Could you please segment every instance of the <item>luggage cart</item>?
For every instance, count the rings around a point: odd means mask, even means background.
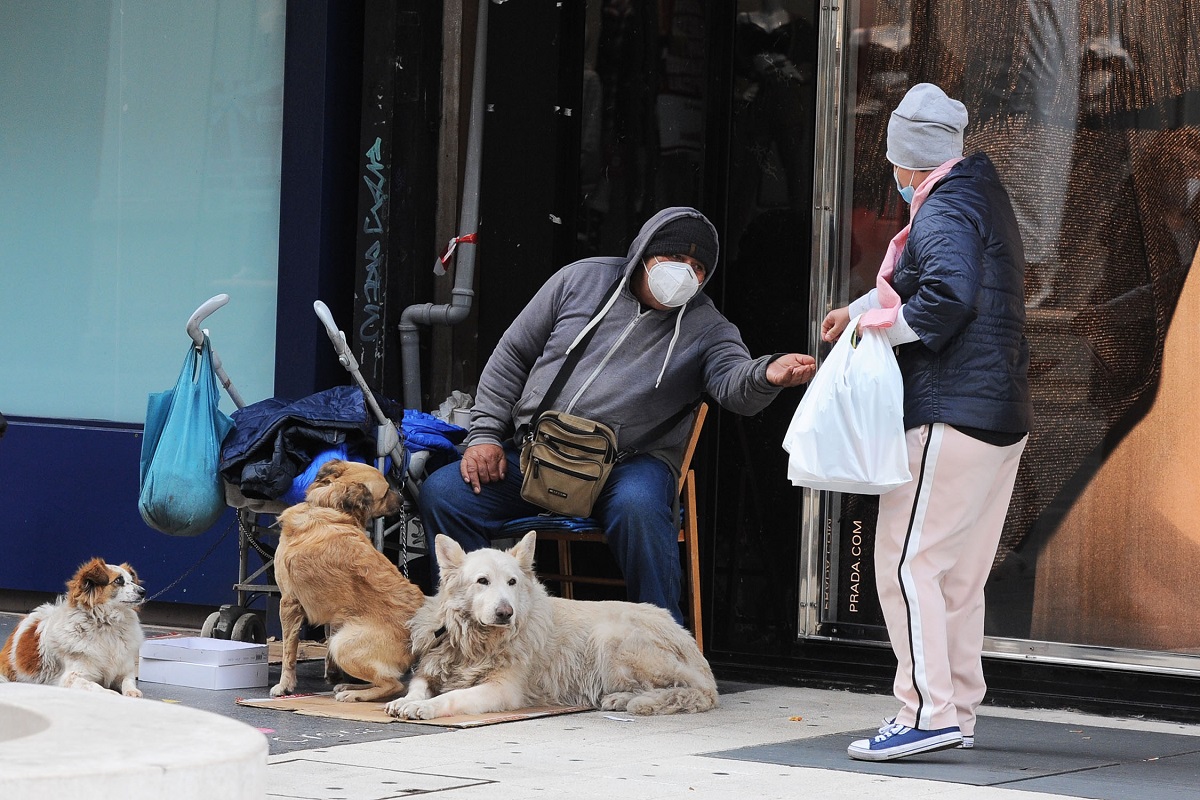
[[[391,523],[381,517],[373,520],[370,533],[374,546],[385,553],[391,542],[395,542],[398,568],[406,575],[409,561],[428,552],[416,504],[429,453],[425,451],[407,452],[401,435],[393,421],[386,416],[363,378],[344,334],[337,326],[328,308],[320,301],[314,301],[314,310],[325,329],[341,364],[351,376],[363,395],[364,405],[376,422],[374,463],[402,495],[402,507]],[[273,563],[279,535],[277,517],[287,506],[286,502],[245,497],[238,485],[225,481],[226,504],[236,510],[239,537],[238,550],[238,579],[234,586],[237,604],[224,605],[206,618],[201,630],[201,636],[265,644],[267,637],[264,621],[248,606],[259,597],[278,596],[280,591],[274,580]],[[187,321],[187,332],[199,348],[208,332],[199,326],[205,319],[229,301],[228,294],[219,294],[204,302]],[[219,381],[239,410],[246,405],[222,366],[209,337],[213,368]],[[257,568],[251,565],[252,553],[262,562]],[[392,461],[393,469],[384,469],[388,458]]]

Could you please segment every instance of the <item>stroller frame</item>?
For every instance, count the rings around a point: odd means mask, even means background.
[[[397,567],[406,575],[409,560],[428,551],[416,504],[429,453],[423,450],[407,454],[401,435],[394,422],[384,414],[362,375],[344,334],[338,327],[325,303],[314,301],[314,311],[324,327],[341,364],[351,376],[363,395],[365,406],[377,422],[375,442],[375,466],[393,482],[397,473],[400,477],[396,488],[402,496],[402,507],[391,526],[383,517],[372,520],[370,536],[377,550],[384,553],[386,544],[392,537],[398,540]],[[279,536],[277,520],[264,524],[263,516],[275,517],[288,506],[280,501],[246,498],[235,484],[225,482],[226,504],[236,509],[238,528],[238,580],[233,586],[237,599],[236,604],[225,605],[208,616],[201,629],[201,636],[257,643],[266,643],[266,629],[261,617],[248,606],[257,597],[281,594],[273,578],[274,546],[271,541]],[[228,294],[219,294],[206,301],[189,318],[186,329],[198,348],[202,346],[207,330],[199,328],[203,320],[230,301]],[[239,410],[246,404],[226,373],[209,339],[213,369],[219,381]],[[252,570],[250,564],[251,552],[262,560],[262,565]],[[394,469],[385,471],[385,460],[390,456]]]

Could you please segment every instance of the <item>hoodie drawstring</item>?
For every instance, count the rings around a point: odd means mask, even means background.
[[[625,282],[621,282],[602,308],[577,335],[567,349],[566,354],[570,353],[588,333],[593,328],[599,323],[613,306],[620,295]],[[684,305],[679,308],[675,323],[673,335],[670,341],[664,361],[656,380],[655,389],[659,388],[680,333],[682,318],[688,306]]]
[[[672,354],[680,333],[681,322],[687,306],[680,307],[677,316],[673,334],[661,369],[655,384],[655,388],[658,389]]]

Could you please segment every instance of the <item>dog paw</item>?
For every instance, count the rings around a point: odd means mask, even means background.
[[[127,689],[123,691],[123,695],[129,697],[135,698],[139,698],[143,697],[143,692],[138,689],[135,688],[131,689]]]
[[[631,714],[644,716],[658,714],[661,709],[661,703],[642,696],[643,697],[637,697],[629,701],[625,709],[627,713]]]
[[[290,686],[286,686],[282,683],[279,683],[271,688],[270,693],[271,697],[278,697],[289,694],[294,693],[294,685]]]
[[[333,688],[334,695],[338,695],[353,691],[361,691],[370,688],[371,684],[361,683],[338,683]]]
[[[402,698],[386,705],[385,710],[391,715],[403,719],[420,719],[424,720],[433,719],[439,716],[437,705],[430,701],[409,701]]]
[[[606,711],[625,711],[629,702],[634,696],[632,692],[620,692],[602,696],[600,700],[600,709]]]

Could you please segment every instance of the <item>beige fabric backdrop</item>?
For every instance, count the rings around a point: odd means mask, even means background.
[[[1195,601],[1200,590],[1200,464],[1200,416],[1197,412],[1196,375],[1200,354],[1200,250],[1191,267],[1165,340],[1160,388],[1152,408],[1115,449],[1074,504],[1038,559],[1032,637],[1037,639],[1183,652],[1200,652],[1200,603]]]

